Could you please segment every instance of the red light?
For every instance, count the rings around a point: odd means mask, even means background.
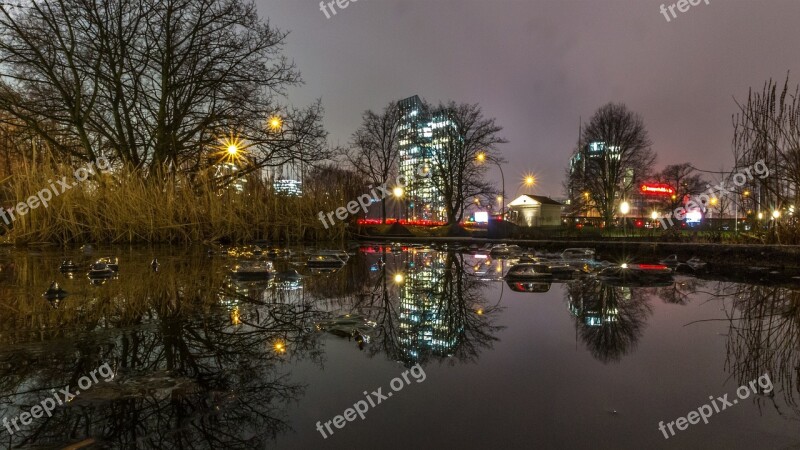
[[[666,195],[664,196],[672,195],[676,192],[671,186],[664,184],[643,184],[640,188],[642,192],[647,195]]]
[[[667,266],[663,265],[647,264],[641,264],[637,266],[643,270],[662,270],[667,269]]]

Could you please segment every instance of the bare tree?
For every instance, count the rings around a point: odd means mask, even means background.
[[[391,102],[380,114],[369,110],[362,115],[362,126],[353,134],[351,146],[343,152],[350,164],[371,183],[376,186],[384,184],[396,170],[399,157],[399,126],[400,112],[398,106],[395,102]],[[381,211],[382,223],[386,222],[386,203],[385,198],[381,203]]]
[[[746,102],[737,104],[739,111],[733,118],[734,130],[733,145],[737,168],[746,168],[756,165],[760,161],[769,168],[769,176],[755,178],[754,182],[756,190],[754,200],[758,206],[770,210],[779,210],[797,204],[800,181],[800,85],[790,91],[788,74],[782,88],[771,79],[765,83],[760,92],[754,92],[751,88]],[[774,235],[779,241],[785,236],[785,243],[796,243],[800,234],[800,230],[794,221],[787,223],[793,228],[778,229]]]
[[[490,183],[483,179],[488,167],[480,162],[479,155],[483,154],[484,158],[502,163],[497,147],[509,141],[499,136],[502,127],[497,125],[494,118],[490,119],[485,118],[479,104],[458,104],[451,102],[445,105],[440,105],[434,115],[441,118],[443,126],[433,130],[432,177],[444,204],[448,224],[457,224],[463,219],[464,213],[472,198],[481,196],[494,195],[495,191]]]
[[[655,155],[651,148],[651,143],[642,118],[622,104],[609,103],[599,109],[582,131],[580,145],[576,152],[581,154],[582,162],[571,172],[569,181],[570,191],[589,194],[589,203],[596,207],[607,224],[611,223],[619,202],[641,181],[647,178],[655,161]],[[587,150],[593,143],[597,150],[591,153]]]
[[[706,182],[690,163],[683,163],[681,164],[669,165],[652,177],[658,182],[670,185],[675,191],[674,196],[664,197],[664,210],[673,211],[684,204],[684,199],[688,196],[693,197],[707,191]]]
[[[0,110],[27,124],[55,151],[80,160],[93,160],[102,155],[141,170],[143,174],[169,170],[199,171],[215,161],[210,156],[229,146],[220,139],[225,136],[247,147],[247,171],[292,160],[315,161],[325,154],[319,104],[299,110],[280,104],[287,87],[301,83],[299,73],[281,52],[287,34],[260,20],[253,2],[246,0],[111,0],[98,2],[85,0],[44,0],[28,3],[24,9],[0,6],[0,77],[8,82],[0,86]]]

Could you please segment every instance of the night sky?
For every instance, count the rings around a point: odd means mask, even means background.
[[[359,124],[362,111],[383,108],[389,101],[417,94],[433,103],[449,100],[480,104],[487,115],[497,119],[510,143],[501,148],[509,163],[505,167],[507,196],[512,197],[526,171],[535,173],[540,181],[535,193],[561,197],[564,174],[577,137],[580,116],[586,122],[596,109],[609,101],[622,102],[643,116],[658,156],[657,166],[688,161],[702,169],[719,170],[731,167],[732,114],[736,112],[735,99],[745,100],[749,87],[760,88],[771,76],[782,82],[789,70],[793,84],[800,82],[800,1],[710,0],[709,6],[702,2],[668,22],[659,11],[662,0],[589,1],[495,0],[358,0],[327,20],[317,0],[257,0],[261,12],[274,26],[291,31],[285,52],[298,65],[306,84],[290,92],[290,103],[305,105],[320,97],[326,110],[325,124],[333,144],[345,144]]]

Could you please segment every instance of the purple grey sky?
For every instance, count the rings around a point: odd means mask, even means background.
[[[564,171],[577,138],[579,117],[586,121],[597,108],[610,101],[623,102],[643,116],[658,156],[657,166],[688,161],[703,169],[718,170],[731,167],[732,114],[736,112],[735,98],[745,100],[749,86],[760,88],[771,76],[782,82],[788,70],[795,85],[800,81],[800,0],[710,0],[709,6],[703,2],[668,22],[658,10],[663,0],[359,0],[327,20],[315,0],[257,0],[262,15],[279,28],[291,31],[285,53],[297,63],[306,84],[291,91],[290,102],[302,106],[320,97],[326,110],[325,124],[333,143],[346,144],[365,109],[380,109],[391,100],[417,94],[434,103],[449,100],[481,104],[486,115],[496,118],[510,141],[502,150],[509,163],[505,167],[507,197],[512,197],[526,171],[535,173],[540,181],[535,193],[561,197]]]

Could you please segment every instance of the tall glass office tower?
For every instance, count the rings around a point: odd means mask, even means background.
[[[453,127],[447,111],[429,111],[418,95],[398,101],[400,111],[399,138],[399,170],[409,183],[406,192],[407,217],[412,220],[444,220],[443,199],[436,188],[437,182],[436,176],[425,176],[435,164],[435,152],[444,151]]]

